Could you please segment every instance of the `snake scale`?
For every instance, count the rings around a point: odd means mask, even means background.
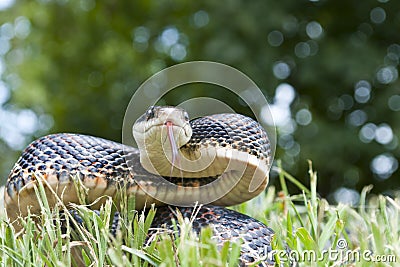
[[[271,239],[274,233],[269,227],[250,217],[222,207],[244,202],[263,192],[268,182],[271,159],[270,143],[266,132],[256,121],[239,114],[217,114],[189,120],[187,112],[177,107],[151,106],[135,123],[132,130],[138,149],[101,138],[86,135],[65,133],[48,135],[34,141],[25,149],[13,168],[8,178],[5,193],[5,203],[7,214],[11,221],[15,221],[19,216],[26,216],[29,208],[31,213],[39,213],[40,209],[34,189],[39,176],[45,181],[46,195],[50,206],[55,205],[58,197],[66,204],[79,202],[76,184],[77,179],[88,189],[86,199],[89,203],[96,202],[91,208],[96,209],[102,204],[102,196],[112,196],[117,203],[116,194],[119,188],[125,188],[128,194],[135,197],[136,209],[141,209],[153,203],[158,206],[152,227],[172,227],[171,219],[175,216],[171,210],[178,208],[184,217],[190,218],[194,213],[194,204],[207,204],[201,206],[193,221],[193,229],[198,233],[204,226],[212,226],[214,237],[220,247],[227,240],[241,239],[243,243],[241,247],[241,266],[264,259],[259,265],[266,266],[273,264],[266,256],[271,250]]]

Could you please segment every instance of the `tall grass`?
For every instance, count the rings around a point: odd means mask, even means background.
[[[3,214],[0,219],[0,258],[1,266],[237,266],[240,252],[240,243],[227,243],[218,251],[210,228],[204,228],[199,237],[192,232],[190,220],[179,217],[176,223],[180,225],[180,235],[172,231],[161,231],[160,235],[147,238],[151,223],[155,213],[153,206],[148,213],[133,210],[134,200],[126,196],[121,198],[121,223],[116,235],[111,235],[113,215],[117,208],[109,198],[98,212],[94,212],[85,205],[74,205],[68,208],[76,211],[83,222],[78,222],[77,218],[66,213],[67,207],[60,205],[54,208],[49,207],[45,197],[43,184],[39,182],[36,191],[42,210],[40,214],[30,214],[25,218],[20,218],[19,222],[24,228],[18,233]],[[317,266],[400,266],[400,202],[398,198],[369,195],[370,187],[366,187],[361,193],[361,200],[357,207],[340,204],[333,206],[317,195],[317,175],[310,166],[309,173],[309,186],[305,186],[278,165],[274,171],[278,172],[281,189],[278,193],[274,186],[268,187],[267,192],[250,201],[231,208],[256,218],[272,228],[276,233],[272,241],[274,250],[269,256],[274,258],[278,265]],[[287,188],[287,183],[294,183],[303,193],[298,195],[291,195]]]

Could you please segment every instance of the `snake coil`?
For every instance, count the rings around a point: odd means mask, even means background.
[[[271,250],[272,230],[257,220],[221,206],[234,205],[248,200],[263,192],[268,182],[268,174],[271,161],[271,149],[267,134],[259,124],[250,118],[237,114],[219,114],[202,117],[189,121],[186,111],[176,107],[151,107],[133,125],[133,134],[138,145],[138,149],[100,138],[86,135],[61,133],[45,136],[33,142],[25,149],[13,168],[8,178],[5,193],[5,203],[7,214],[11,221],[15,221],[18,216],[26,216],[29,208],[31,213],[38,213],[40,209],[34,189],[40,175],[46,182],[46,195],[50,205],[55,205],[57,200],[52,191],[65,203],[80,203],[74,180],[79,179],[88,190],[87,199],[90,203],[105,195],[115,197],[118,188],[126,188],[129,195],[135,195],[136,210],[155,202],[158,207],[152,226],[172,228],[171,220],[175,215],[170,211],[176,209],[164,204],[176,205],[184,217],[192,217],[195,203],[203,204],[193,221],[193,229],[198,233],[204,226],[211,226],[214,232],[214,237],[220,246],[227,240],[243,240],[241,251],[241,261],[243,265],[264,259],[259,266],[268,266],[274,263],[266,256]],[[93,208],[97,208],[103,203],[99,200]]]

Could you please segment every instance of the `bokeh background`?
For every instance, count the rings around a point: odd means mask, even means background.
[[[45,134],[55,132],[80,132],[120,141],[123,116],[129,101],[137,87],[154,73],[168,66],[191,60],[207,60],[220,62],[238,68],[256,82],[270,102],[277,127],[278,138],[276,159],[280,159],[285,169],[307,184],[308,158],[312,161],[319,175],[318,192],[332,201],[348,201],[356,203],[361,189],[366,185],[373,184],[375,193],[393,194],[400,186],[399,172],[400,86],[398,75],[400,52],[400,2],[393,0],[358,0],[336,1],[321,0],[241,1],[184,1],[48,0],[28,1],[0,0],[0,175],[4,184],[8,173],[20,152],[30,141]],[[177,104],[192,97],[203,96],[211,97],[224,101],[238,112],[252,115],[240,99],[222,89],[203,84],[172,91],[162,101],[167,104]]]

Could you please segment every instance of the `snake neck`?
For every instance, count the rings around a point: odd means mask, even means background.
[[[249,156],[247,153],[233,150],[229,148],[218,148],[208,145],[194,145],[186,144],[179,148],[177,158],[173,160],[173,149],[168,144],[164,144],[163,151],[160,151],[159,144],[152,143],[147,146],[145,150],[140,152],[140,158],[142,166],[151,173],[167,177],[189,178],[218,177],[224,173],[235,172],[242,176],[249,164],[257,167],[257,158],[254,156]]]
[[[163,176],[170,176],[172,166],[176,164],[177,156],[179,161],[180,155],[173,155],[174,151],[169,142],[159,142],[153,141],[149,142],[143,146],[139,146],[140,154],[140,161],[144,169],[151,173]]]
[[[198,163],[201,158],[201,152],[185,145],[175,150],[173,146],[167,139],[165,142],[150,142],[144,146],[139,146],[140,154],[140,160],[142,167],[151,173],[158,175],[169,177],[191,178],[196,177],[213,176],[217,175],[214,171],[211,176],[204,172],[205,167]]]

